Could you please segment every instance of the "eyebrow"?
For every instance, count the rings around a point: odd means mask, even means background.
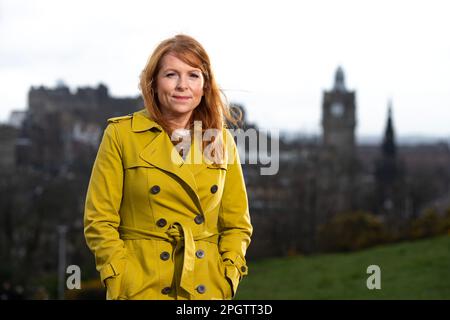
[[[176,72],[180,72],[176,69],[170,68],[166,69],[162,69],[163,72],[173,71]],[[196,68],[197,69],[192,69],[187,72],[195,72],[202,73],[202,71],[200,69]]]

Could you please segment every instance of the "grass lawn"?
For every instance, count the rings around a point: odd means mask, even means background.
[[[240,284],[236,300],[255,299],[404,299],[450,299],[450,235],[441,237],[376,247],[361,251],[349,253],[327,254],[312,256],[300,256],[270,259],[257,261],[249,264],[249,274]],[[369,290],[366,285],[367,278],[371,275],[366,272],[369,265],[378,265],[381,270],[381,289]]]

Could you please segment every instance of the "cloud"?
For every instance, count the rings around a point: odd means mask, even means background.
[[[321,92],[331,87],[336,66],[342,65],[346,74],[348,88],[356,90],[359,121],[358,132],[376,134],[382,130],[387,99],[392,96],[396,115],[402,132],[416,131],[440,134],[450,133],[441,119],[449,118],[450,97],[447,93],[450,80],[450,43],[445,41],[450,23],[446,18],[446,1],[410,1],[405,8],[405,2],[383,0],[371,3],[356,1],[230,1],[217,3],[213,1],[102,1],[11,0],[0,2],[0,84],[6,85],[7,91],[0,96],[0,119],[6,119],[11,109],[25,107],[27,91],[30,85],[53,85],[60,77],[71,86],[94,85],[101,81],[108,85],[113,95],[136,95],[139,74],[148,57],[159,41],[180,32],[193,35],[204,45],[210,55],[216,75],[222,87],[229,90],[232,99],[242,99],[249,111],[247,116],[254,117],[262,127],[276,126],[295,129],[320,130]],[[406,120],[412,113],[415,119],[427,118],[436,125],[416,124]],[[432,102],[433,111],[423,105],[428,98]]]

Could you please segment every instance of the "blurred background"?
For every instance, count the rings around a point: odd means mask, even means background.
[[[105,295],[91,254],[85,243],[82,224],[85,195],[93,163],[107,118],[128,114],[143,108],[138,88],[138,79],[148,57],[159,42],[178,33],[186,33],[199,40],[210,55],[217,79],[229,102],[244,112],[243,127],[267,132],[280,131],[279,170],[276,175],[261,176],[262,164],[243,164],[254,234],[247,256],[250,272],[240,285],[237,299],[450,299],[450,91],[450,43],[445,41],[450,25],[446,1],[244,1],[112,1],[0,0],[0,299],[104,299]],[[66,267],[77,264],[81,269],[81,289],[68,290]],[[381,289],[369,290],[366,285],[369,265],[379,265],[381,272]],[[241,150],[243,159],[256,150]]]

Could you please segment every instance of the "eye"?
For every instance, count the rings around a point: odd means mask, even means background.
[[[189,75],[192,77],[195,78],[200,78],[200,75],[196,73],[193,73]]]
[[[177,75],[173,72],[170,72],[166,74],[167,75],[165,76],[170,78],[175,76]]]

